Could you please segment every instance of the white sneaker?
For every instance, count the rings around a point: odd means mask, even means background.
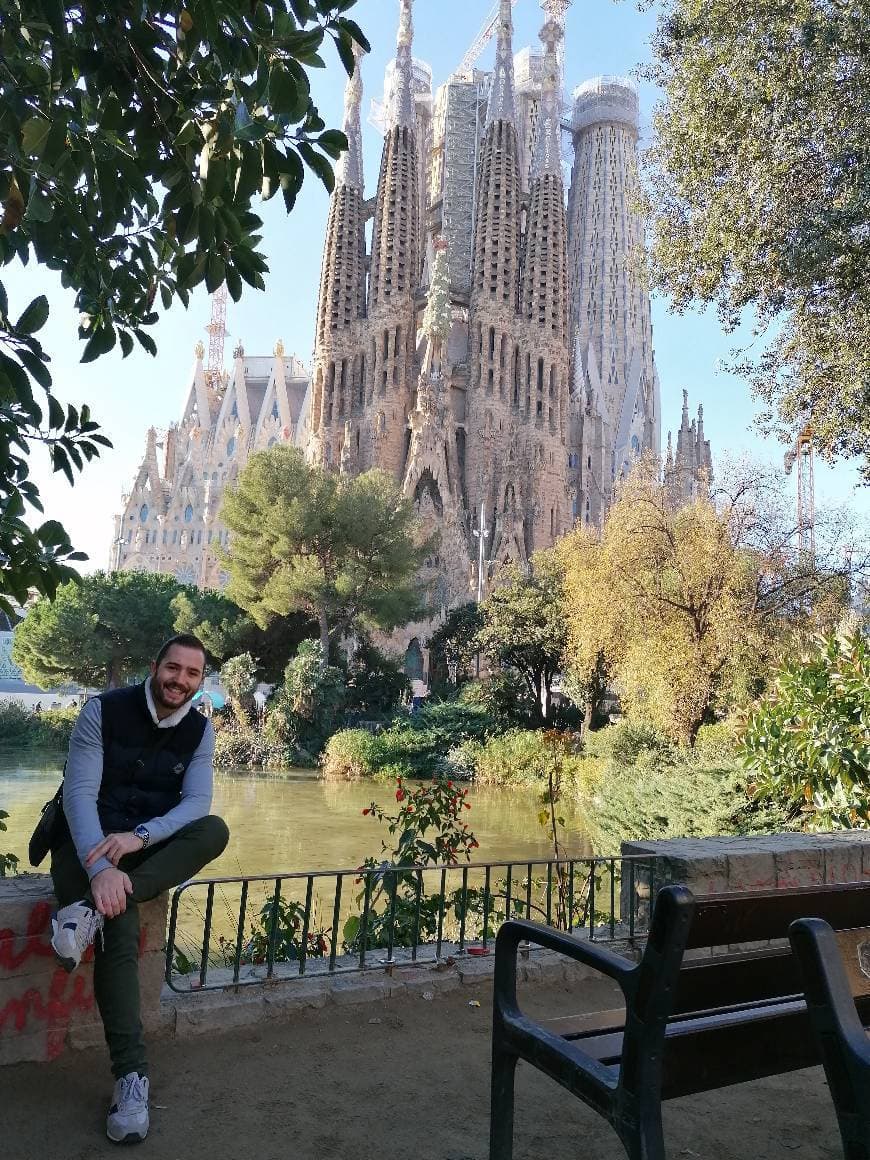
[[[148,1100],[149,1092],[149,1079],[133,1072],[117,1080],[114,1087],[112,1104],[107,1115],[106,1130],[108,1138],[114,1142],[126,1144],[141,1142],[147,1135],[149,1124]]]
[[[51,944],[55,954],[67,972],[73,971],[80,963],[83,953],[94,941],[98,933],[102,936],[104,925],[104,916],[82,900],[59,909],[52,918],[52,933]]]

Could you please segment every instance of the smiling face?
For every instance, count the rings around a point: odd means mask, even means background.
[[[158,666],[154,661],[151,665],[151,689],[155,707],[158,717],[165,717],[176,711],[196,694],[202,683],[204,675],[205,657],[198,648],[174,644],[169,648]]]

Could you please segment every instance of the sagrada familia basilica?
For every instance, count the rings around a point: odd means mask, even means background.
[[[228,538],[220,519],[221,496],[253,453],[283,440],[303,447],[310,461],[347,474],[379,467],[391,473],[413,499],[424,524],[440,529],[440,544],[423,577],[435,609],[445,610],[484,592],[503,561],[524,562],[579,522],[600,528],[618,481],[644,452],[661,455],[660,393],[653,348],[649,298],[636,269],[644,229],[631,201],[637,166],[638,96],[631,82],[606,76],[580,84],[566,109],[561,79],[565,0],[542,0],[541,49],[513,52],[511,0],[499,2],[493,71],[461,68],[433,93],[430,68],[412,56],[412,0],[400,0],[397,51],[387,70],[380,117],[384,138],[376,192],[366,195],[361,144],[362,79],[359,60],[345,91],[344,126],[350,148],[340,159],[328,212],[311,371],[278,344],[272,357],[248,357],[239,344],[230,373],[208,373],[199,343],[184,413],[161,442],[150,430],[143,461],[117,520],[111,566],[172,572],[182,581],[217,587],[224,581],[216,551]],[[675,449],[670,438],[663,470],[678,500],[689,501],[704,487],[713,466],[701,412],[690,424],[686,396]],[[562,141],[567,132],[574,149],[568,190],[564,184]],[[406,645],[426,626],[408,626]]]

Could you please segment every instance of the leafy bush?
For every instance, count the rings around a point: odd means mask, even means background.
[[[426,779],[450,773],[448,756],[459,744],[483,740],[491,723],[484,713],[477,709],[455,703],[439,703],[425,706],[413,716],[397,718],[390,727],[375,735],[359,729],[340,730],[327,743],[322,762],[325,775],[336,779],[366,777],[388,780],[396,778]]]
[[[327,663],[320,641],[307,640],[301,643],[296,656],[286,666],[283,682],[274,695],[267,709],[266,733],[271,743],[308,756],[315,762],[329,737],[339,725],[345,706],[345,676],[343,670]]]
[[[264,729],[245,724],[225,712],[213,716],[212,720],[215,727],[215,747],[214,764],[216,768],[258,768],[279,769],[291,764],[305,764],[294,749],[270,737]]]
[[[757,777],[757,796],[787,811],[789,818],[799,818],[808,829],[865,827],[870,825],[870,644],[859,632],[844,641],[832,636],[823,640],[816,654],[800,662],[785,664],[775,679],[771,693],[759,705],[749,721],[742,741],[746,760]]]
[[[445,702],[426,706],[415,715],[400,719],[377,736],[376,760],[378,777],[430,778],[444,773],[447,756],[454,747],[465,741],[484,739],[492,724],[486,713],[479,709],[458,703]]]
[[[553,762],[553,742],[542,731],[512,730],[491,738],[477,752],[475,767],[475,781],[485,785],[508,786],[537,786],[544,781]],[[560,754],[563,766],[576,766],[580,760],[571,750],[570,741],[560,740]]]
[[[410,693],[410,684],[399,662],[387,656],[369,642],[364,641],[357,649],[347,671],[346,688],[346,709],[358,717],[379,718],[394,711]]]
[[[766,807],[754,799],[745,770],[733,753],[733,734],[729,726],[710,726],[700,732],[695,750],[679,746],[648,726],[622,722],[586,737],[579,802],[594,850],[603,854],[618,853],[621,841],[771,832],[784,828],[788,821],[784,810]]]
[[[496,672],[486,678],[469,682],[462,687],[459,696],[460,703],[480,711],[490,719],[496,732],[515,728],[527,728],[537,720],[538,707],[527,686],[517,675],[506,672]]]
[[[710,765],[725,763],[730,765],[739,757],[740,745],[737,729],[732,722],[725,721],[719,723],[700,726],[696,736],[693,751],[694,759],[700,763]]]
[[[374,776],[378,755],[377,738],[365,729],[342,729],[333,734],[326,743],[321,759],[321,766],[324,777],[330,780],[357,780]]]
[[[595,732],[588,733],[585,739],[584,750],[591,757],[609,759],[619,765],[629,766],[634,764],[643,753],[661,762],[672,763],[678,751],[674,742],[666,735],[650,725],[623,720],[614,725]]]
[[[0,746],[13,747],[65,749],[68,745],[73,726],[80,710],[75,706],[65,709],[49,709],[36,713],[17,702],[0,702]]]

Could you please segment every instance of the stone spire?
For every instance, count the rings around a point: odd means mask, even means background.
[[[406,452],[405,435],[415,387],[415,322],[414,295],[419,286],[421,270],[421,238],[418,160],[411,72],[412,29],[411,0],[400,0],[400,19],[393,88],[387,108],[387,119],[376,198],[371,248],[369,321],[371,326],[366,401],[366,423],[370,445],[363,453],[401,480]]]
[[[337,467],[347,413],[362,394],[363,363],[358,353],[360,322],[365,313],[365,238],[360,110],[362,98],[362,84],[359,64],[362,50],[354,45],[355,67],[346,84],[343,128],[348,140],[348,148],[336,165],[336,183],[331,196],[323,254],[317,316],[310,425],[313,438],[312,457],[319,461]],[[283,359],[278,358],[281,368],[283,383]],[[290,431],[289,418],[283,428]]]
[[[386,126],[387,130],[395,127],[413,129],[415,125],[415,110],[412,81],[412,47],[413,37],[412,0],[400,0],[400,14],[392,92],[386,110]]]
[[[548,20],[541,30],[541,38],[545,51],[542,75],[542,90],[540,99],[537,137],[531,172],[531,181],[546,174],[561,177],[561,95],[559,88],[558,45],[564,35],[557,21]]]
[[[568,345],[567,262],[567,236],[560,154],[560,117],[558,83],[557,43],[562,33],[556,21],[549,20],[543,27],[541,35],[545,50],[538,136],[532,171],[526,233],[526,247],[520,299],[522,312],[533,328],[558,344],[558,362],[564,365],[564,377],[567,378]],[[567,392],[567,383],[561,383],[563,371],[557,372],[563,391]]]
[[[519,151],[515,119],[511,7],[511,0],[500,0],[500,7],[495,69],[487,116],[487,126],[481,151],[475,221],[472,294],[495,302],[508,314],[515,312],[517,299],[520,238],[520,174]]]
[[[363,184],[361,126],[361,108],[363,89],[359,62],[364,50],[354,41],[353,49],[355,67],[345,86],[343,129],[348,141],[348,148],[341,156],[335,167],[335,186],[344,186],[362,190]]]
[[[512,7],[511,0],[500,0],[495,64],[487,114],[487,127],[495,121],[515,122],[515,107],[512,32]]]

